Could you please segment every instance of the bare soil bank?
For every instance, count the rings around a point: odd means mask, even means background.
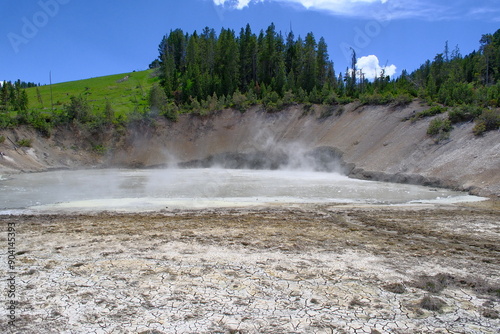
[[[22,128],[14,130],[3,130],[0,134],[7,138],[0,147],[8,155],[0,159],[0,172],[37,171],[53,168],[80,168],[113,166],[134,167],[145,167],[197,163],[201,165],[217,158],[231,158],[233,167],[249,156],[262,158],[263,151],[265,160],[273,155],[279,164],[281,157],[295,154],[302,155],[320,148],[330,148],[346,172],[354,177],[369,179],[440,186],[463,190],[483,196],[500,196],[500,131],[487,132],[483,137],[475,137],[472,133],[473,123],[457,124],[448,139],[437,143],[425,133],[431,118],[415,122],[405,121],[415,113],[425,109],[417,100],[405,107],[385,106],[361,106],[356,103],[345,106],[315,106],[308,111],[302,106],[292,106],[281,112],[267,113],[257,106],[243,113],[233,110],[225,110],[210,116],[181,115],[178,122],[172,123],[162,119],[149,124],[141,124],[126,130],[123,134],[103,133],[96,137],[67,128],[55,131],[51,138],[43,138],[33,130]],[[22,138],[32,139],[32,149],[15,147],[14,142]],[[272,158],[269,164],[263,163],[261,167],[274,167]],[[95,147],[106,150],[104,154],[96,153]]]
[[[500,227],[498,217],[498,201],[456,206],[382,207],[323,206],[305,205],[292,208],[224,209],[193,211],[165,211],[157,214],[127,215],[113,214],[77,215],[0,216],[0,243],[7,244],[7,222],[16,224],[16,283],[17,301],[15,330],[7,324],[6,314],[0,318],[0,331],[6,333],[372,333],[498,333],[500,329]],[[2,261],[0,276],[6,276],[6,262]]]

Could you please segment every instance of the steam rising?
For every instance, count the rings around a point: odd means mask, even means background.
[[[162,164],[162,168],[140,169],[99,169],[76,171],[60,171],[14,175],[6,179],[0,179],[0,209],[5,213],[13,209],[44,211],[99,211],[106,210],[131,212],[180,208],[196,208],[279,204],[288,205],[292,203],[406,203],[414,201],[470,200],[475,198],[458,192],[432,189],[418,186],[354,180],[346,177],[354,167],[343,161],[341,151],[331,147],[318,147],[311,149],[297,141],[293,142],[286,138],[275,138],[269,130],[246,129],[256,136],[253,141],[236,143],[237,152],[226,152],[216,153],[197,160],[183,160],[166,150],[162,156],[169,164]],[[146,144],[140,138],[133,142],[136,148]],[[218,152],[209,147],[208,152]],[[197,156],[203,156],[200,151]]]
[[[253,129],[254,137],[253,141],[244,143],[239,148],[238,152],[227,152],[210,155],[204,158],[190,161],[180,162],[177,165],[182,168],[211,168],[244,169],[277,170],[316,171],[339,173],[346,175],[353,169],[353,166],[345,163],[342,158],[343,153],[338,149],[331,147],[318,147],[312,150],[304,144],[298,141],[292,142],[285,139],[279,140],[272,134],[268,128]]]

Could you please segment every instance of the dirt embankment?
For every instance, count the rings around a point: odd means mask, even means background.
[[[281,112],[267,114],[261,107],[255,106],[243,113],[233,110],[227,110],[208,116],[182,115],[176,123],[160,120],[148,125],[143,124],[126,130],[125,134],[119,136],[111,133],[101,135],[102,138],[90,138],[84,134],[67,129],[59,129],[49,138],[42,137],[33,130],[24,128],[0,131],[6,139],[0,145],[0,150],[6,154],[0,161],[0,172],[37,171],[55,168],[75,168],[101,166],[144,167],[179,164],[203,166],[213,164],[220,164],[232,167],[278,167],[284,163],[303,168],[312,162],[302,158],[316,152],[331,152],[326,165],[331,168],[333,162],[353,177],[441,186],[470,191],[475,194],[500,197],[500,131],[493,131],[476,138],[472,133],[473,123],[456,124],[448,139],[437,143],[425,133],[431,118],[412,123],[405,120],[428,107],[416,101],[406,107],[384,106],[361,106],[355,103],[345,106],[326,107],[317,105],[307,111],[303,106],[292,106]],[[18,148],[14,143],[23,138],[32,140],[32,148]],[[314,158],[321,160],[326,157],[320,155]],[[104,148],[106,153],[98,154]]]

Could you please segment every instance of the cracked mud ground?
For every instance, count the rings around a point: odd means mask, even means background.
[[[0,243],[7,244],[7,222],[16,222],[17,319],[15,328],[8,326],[5,307],[1,309],[0,332],[34,333],[500,333],[500,223],[498,202],[486,204],[429,207],[392,207],[300,206],[289,208],[227,209],[192,211],[174,211],[151,214],[124,214],[0,216],[1,226]],[[6,276],[7,264],[3,253],[0,275]]]

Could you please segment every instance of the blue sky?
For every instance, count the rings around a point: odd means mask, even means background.
[[[404,68],[411,71],[417,68],[427,59],[431,59],[442,51],[447,40],[451,51],[457,44],[464,55],[478,49],[481,35],[495,32],[500,26],[500,5],[498,0],[255,0],[98,0],[0,0],[0,80],[20,80],[48,84],[50,71],[54,83],[146,69],[151,61],[157,57],[157,49],[162,37],[172,29],[181,28],[186,32],[201,31],[206,25],[219,31],[223,27],[238,30],[249,22],[255,34],[274,22],[278,31],[286,33],[292,28],[296,36],[304,36],[312,30],[317,40],[323,35],[329,47],[329,53],[337,72],[346,70],[349,63],[349,50],[352,46],[357,52],[359,64],[366,72],[377,71],[386,66],[387,72],[398,76]]]

